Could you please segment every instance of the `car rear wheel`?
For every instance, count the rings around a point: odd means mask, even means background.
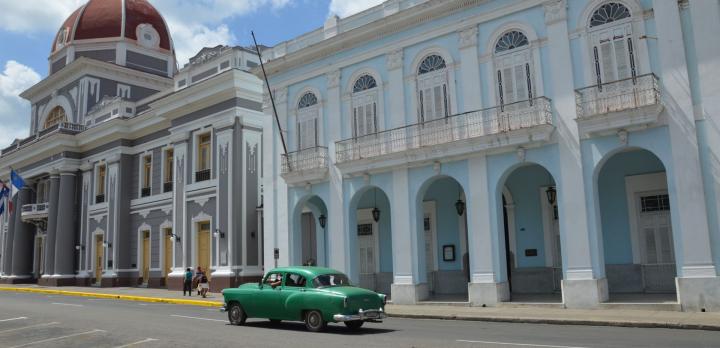
[[[230,324],[235,325],[242,325],[246,322],[247,316],[240,304],[236,303],[230,303],[228,311],[228,317]]]
[[[346,326],[348,328],[352,330],[356,330],[362,327],[364,323],[364,321],[360,320],[354,320],[352,321],[347,321],[344,323]]]
[[[327,322],[323,318],[321,312],[316,310],[311,310],[306,313],[305,317],[305,321],[306,327],[309,331],[314,332],[319,332],[324,330],[327,326]]]

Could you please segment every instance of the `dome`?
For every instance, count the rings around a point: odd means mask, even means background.
[[[64,22],[57,34],[53,43],[51,54],[68,45],[84,42],[132,41],[146,48],[161,50],[172,52],[172,43],[168,28],[162,16],[147,0],[90,0],[70,15]]]

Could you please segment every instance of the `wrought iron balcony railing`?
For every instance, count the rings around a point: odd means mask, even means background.
[[[647,106],[659,105],[661,103],[660,96],[660,90],[657,78],[653,73],[601,84],[588,87],[576,90],[576,98],[578,119],[587,119],[599,115],[635,109]]]
[[[95,203],[97,204],[104,203],[105,201],[105,194],[97,194],[95,198]]]
[[[149,187],[143,187],[141,190],[141,197],[147,197],[151,195],[151,188]]]
[[[84,125],[66,122],[62,122],[42,130],[35,134],[29,137],[16,142],[16,143],[0,151],[0,156],[3,156],[18,150],[24,147],[34,143],[50,135],[58,133],[73,135],[87,130]]]
[[[47,216],[49,205],[48,203],[37,203],[35,204],[26,204],[22,206],[22,216],[31,215],[40,215],[45,214],[45,216]]]
[[[211,176],[211,170],[209,169],[204,169],[206,170],[201,170],[196,172],[195,175],[195,182],[198,182],[210,180]]]
[[[286,155],[282,155],[282,163],[281,174],[287,174],[293,172],[321,169],[327,169],[328,165],[328,149],[325,147],[320,147],[318,146],[289,153]]]
[[[431,146],[445,144],[544,125],[552,125],[552,114],[550,100],[544,97],[539,97],[533,99],[495,107],[473,111],[384,131],[360,137],[343,140],[336,143],[336,162],[340,163],[376,157]]]
[[[173,191],[173,183],[172,181],[170,182],[165,182],[163,185],[163,192],[169,192]]]

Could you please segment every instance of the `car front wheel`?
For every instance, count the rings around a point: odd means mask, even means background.
[[[327,322],[323,318],[321,312],[316,310],[311,310],[306,313],[305,320],[306,327],[309,331],[314,332],[319,332],[324,330],[327,326]]]
[[[346,327],[352,330],[356,330],[362,327],[364,323],[364,321],[360,320],[355,320],[351,321],[346,321],[345,323]]]
[[[235,325],[242,325],[246,322],[247,316],[240,304],[236,303],[232,303],[229,307],[228,312],[228,317],[230,324]]]

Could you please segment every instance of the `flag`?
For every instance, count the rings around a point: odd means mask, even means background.
[[[12,193],[13,198],[25,185],[24,179],[15,171],[11,169],[11,175]]]
[[[4,212],[5,208],[5,202],[9,195],[10,191],[10,190],[1,179],[0,181],[0,215],[1,217]]]

